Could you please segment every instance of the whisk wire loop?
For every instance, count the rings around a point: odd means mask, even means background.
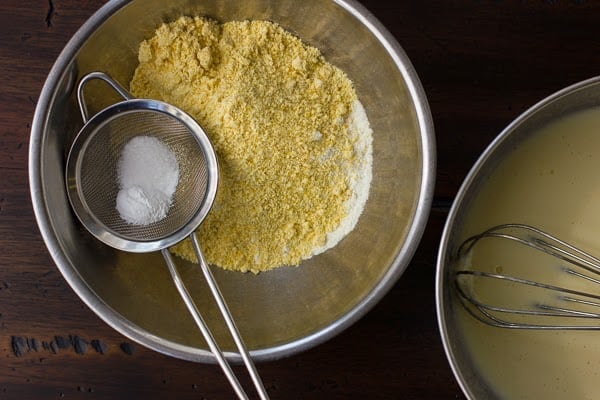
[[[570,288],[513,276],[470,269],[459,269],[454,272],[455,289],[462,306],[474,317],[490,326],[519,329],[566,330],[600,330],[600,324],[594,325],[581,321],[600,320],[600,312],[594,312],[592,308],[600,308],[600,295]],[[458,263],[463,266],[476,245],[483,239],[502,239],[519,245],[523,245],[556,258],[571,265],[562,267],[562,271],[580,280],[600,285],[600,259],[538,228],[523,224],[502,224],[470,237],[461,243],[457,251]],[[554,299],[568,306],[548,304],[540,299],[535,299],[523,306],[491,304],[481,299],[477,292],[477,283],[484,280],[500,285],[510,285],[511,290],[526,289],[532,292],[539,290],[552,294]],[[583,268],[584,272],[574,269]],[[581,305],[586,309],[577,309]],[[577,323],[565,323],[570,320]]]

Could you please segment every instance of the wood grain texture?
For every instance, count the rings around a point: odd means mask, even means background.
[[[426,91],[434,118],[438,149],[438,167],[435,206],[420,247],[405,275],[375,308],[352,327],[326,343],[290,358],[258,365],[272,399],[441,399],[464,398],[448,366],[437,330],[434,295],[434,280],[436,253],[447,210],[463,178],[484,148],[509,122],[534,103],[561,88],[599,73],[600,1],[419,1],[363,0],[363,4],[394,34],[412,60]],[[3,82],[0,97],[0,399],[220,399],[234,397],[218,367],[183,362],[137,346],[124,351],[131,342],[111,329],[81,302],[60,275],[47,252],[36,225],[29,195],[27,164],[29,132],[36,101],[51,66],[70,37],[105,2],[100,0],[5,0],[0,3],[0,76]],[[102,354],[92,347],[93,339],[107,345]]]

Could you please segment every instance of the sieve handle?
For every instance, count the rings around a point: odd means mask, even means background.
[[[232,337],[261,400],[268,400],[269,397],[247,349],[235,324],[233,318],[208,265],[200,247],[196,234],[193,231],[190,236],[199,264],[210,289]],[[185,304],[204,337],[208,345],[236,393],[240,399],[246,399],[248,398],[245,392],[224,356],[222,351],[216,342],[184,284],[178,272],[172,256],[168,249],[163,249],[161,251],[166,262],[170,273],[175,284]]]
[[[78,85],[77,92],[77,99],[81,115],[84,123],[85,123],[89,120],[89,116],[84,96],[84,88],[86,84],[90,81],[95,79],[102,80],[110,86],[122,97],[126,100],[130,100],[134,98],[130,93],[117,82],[108,75],[102,72],[91,72],[84,76],[80,81]]]
[[[199,311],[178,272],[173,257],[168,249],[162,249],[161,252],[165,260],[176,287],[185,304],[206,341],[209,347],[237,395],[240,400],[249,400],[247,396],[225,357],[222,351],[216,342],[211,332]]]
[[[265,388],[240,334],[222,294],[206,261],[201,249],[196,233],[192,232],[190,236],[199,264],[210,289],[232,337],[249,374],[254,384],[256,390],[261,400],[268,400],[269,398]]]

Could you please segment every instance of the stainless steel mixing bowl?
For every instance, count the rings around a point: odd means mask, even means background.
[[[134,341],[160,352],[188,360],[210,362],[214,361],[177,293],[159,254],[135,255],[111,250],[92,238],[80,227],[70,209],[64,187],[65,153],[82,124],[73,93],[76,82],[89,71],[104,71],[120,82],[129,83],[136,65],[139,43],[150,36],[163,21],[173,20],[182,15],[205,15],[219,20],[266,19],[276,22],[321,50],[329,61],[342,68],[354,82],[374,130],[374,173],[369,200],[355,230],[335,248],[294,267],[286,267],[258,275],[228,272],[215,267],[215,275],[251,353],[257,359],[272,359],[292,354],[320,343],[346,328],[363,315],[390,289],[409,263],[424,229],[432,197],[434,176],[434,143],[432,122],[425,96],[416,74],[401,47],[371,14],[355,1],[297,0],[255,0],[247,1],[203,0],[119,0],[109,2],[87,21],[66,46],[49,74],[38,103],[32,128],[30,147],[30,185],[35,214],[42,234],[54,261],[69,284],[87,305],[112,327]],[[225,350],[231,351],[234,347],[196,265],[182,263],[181,270],[202,313]],[[98,85],[87,97],[92,113],[111,103],[111,92]],[[228,353],[229,358],[236,360],[236,355]]]
[[[470,399],[494,399],[502,397],[478,365],[478,355],[472,351],[474,347],[464,333],[465,319],[471,318],[462,307],[454,290],[453,273],[458,264],[455,257],[459,246],[466,238],[492,226],[479,227],[473,232],[473,217],[475,207],[483,205],[479,202],[485,184],[515,150],[548,124],[577,111],[600,107],[600,76],[568,87],[546,98],[526,111],[508,126],[488,147],[470,171],[457,194],[445,225],[438,254],[436,284],[436,301],[439,326],[446,353],[457,380],[466,395]],[[523,219],[523,214],[532,211],[523,205],[522,209],[516,209],[511,212],[520,220],[502,221],[532,223]],[[526,357],[538,358],[542,364],[555,362],[559,364],[561,360],[553,360],[541,354],[530,354]],[[512,332],[500,328],[493,328],[496,335],[509,334]],[[546,384],[535,379],[530,379],[530,385],[541,385]],[[535,158],[531,156],[532,162],[526,166],[535,171]],[[529,194],[515,191],[512,195],[518,198]],[[555,187],[556,191],[569,190],[567,182],[563,187]],[[480,338],[482,343],[493,340],[490,336]],[[536,183],[532,181],[528,190],[535,190]],[[489,345],[500,348],[503,344],[495,342]],[[531,371],[523,370],[522,374],[528,377]],[[491,208],[494,213],[493,206],[485,203],[485,209]],[[504,365],[498,365],[498,369],[508,368]],[[543,219],[543,215],[530,218]],[[542,219],[534,224],[544,223]],[[571,397],[564,393],[565,397]]]

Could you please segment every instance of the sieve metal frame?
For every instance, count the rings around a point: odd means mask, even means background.
[[[157,100],[135,98],[115,81],[107,75],[101,72],[93,72],[81,79],[77,91],[77,97],[84,124],[75,137],[68,154],[67,160],[65,180],[68,197],[73,210],[80,221],[95,238],[112,247],[129,252],[140,253],[163,250],[182,241],[195,231],[206,217],[214,202],[217,193],[219,172],[217,156],[211,142],[202,127],[187,113],[173,105]],[[207,165],[207,188],[201,205],[188,222],[184,224],[181,228],[165,237],[156,240],[136,241],[127,238],[103,224],[91,211],[84,198],[79,185],[81,174],[82,156],[94,135],[100,128],[126,113],[138,111],[150,111],[162,113],[179,120],[191,133],[204,153]],[[84,89],[87,83],[95,79],[102,80],[112,87],[124,100],[113,104],[100,111],[90,118],[84,96]]]

